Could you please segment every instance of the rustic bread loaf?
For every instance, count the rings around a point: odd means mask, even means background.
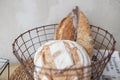
[[[81,46],[75,42],[74,41],[66,40],[52,40],[54,41],[50,41],[41,46],[36,53],[34,58],[35,70],[34,77],[35,75],[35,80],[90,80],[91,74],[91,69],[90,67],[86,68],[83,68],[75,70],[71,70],[69,69],[74,69],[87,66],[92,64],[91,63],[90,58],[87,53],[82,46]],[[43,68],[48,68],[46,69],[41,69]],[[51,69],[55,69],[56,70],[51,70]],[[79,78],[82,77],[82,79]],[[70,75],[72,76],[67,76]]]
[[[72,10],[73,11],[69,13],[68,16],[63,19],[62,20],[58,25],[56,30],[54,39],[57,40],[75,40],[76,38],[76,31],[78,20],[77,22],[78,15],[77,17],[78,13],[77,15],[78,10],[77,6],[76,8]]]
[[[76,39],[78,43],[84,47],[88,53],[91,58],[93,55],[93,47],[94,47],[92,35],[92,31],[91,31],[89,23],[87,18],[82,11],[80,11],[78,23],[77,32],[77,39]]]
[[[73,17],[69,16],[65,18],[61,21],[56,30],[55,37],[56,40],[74,40],[75,30],[75,29],[72,22],[73,22],[72,18]]]
[[[89,23],[87,18],[84,14],[83,12],[78,10],[78,7],[76,7],[76,8],[71,11],[73,12],[70,12],[68,16],[63,19],[57,27],[55,34],[55,35],[54,39],[57,40],[72,40],[76,41],[85,48],[85,49],[88,53],[91,58],[93,55],[93,49],[94,43],[93,45],[92,31],[91,31]]]

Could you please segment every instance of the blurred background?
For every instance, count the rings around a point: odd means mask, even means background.
[[[116,50],[120,51],[120,14],[120,0],[0,0],[0,57],[7,58],[8,60],[9,58],[11,63],[17,63],[17,59],[15,57],[12,52],[12,44],[15,38],[17,38],[17,36],[29,29],[43,25],[55,23],[59,23],[73,8],[75,5],[79,6],[79,9],[83,11],[86,15],[88,18],[90,24],[98,26],[107,30],[111,33],[112,33],[115,38],[117,42],[116,46]]]

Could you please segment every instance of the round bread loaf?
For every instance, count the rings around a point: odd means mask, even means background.
[[[90,80],[91,74],[91,69],[90,67],[86,67],[86,66],[91,65],[90,57],[89,56],[82,46],[81,46],[75,42],[74,41],[66,40],[52,40],[54,41],[50,41],[41,46],[35,54],[34,59],[35,68],[34,77],[35,80]],[[79,68],[81,69],[76,69]],[[86,68],[83,68],[84,67]]]

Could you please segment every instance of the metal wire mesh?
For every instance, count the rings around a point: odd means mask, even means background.
[[[13,44],[13,53],[22,65],[29,78],[29,80],[33,80],[34,79],[33,75],[34,69],[35,65],[34,67],[33,60],[34,54],[40,46],[50,40],[53,40],[55,31],[57,24],[50,24],[52,25],[47,25],[39,27],[37,27],[33,29],[27,31],[18,36],[15,40]],[[110,60],[111,56],[115,49],[115,44],[116,42],[112,34],[111,34],[107,31],[99,27],[98,27],[91,25],[92,33],[94,40],[94,45],[95,43],[94,50],[95,48],[94,55],[92,58],[92,64],[88,66],[77,69],[73,69],[76,70],[80,70],[82,69],[91,67],[92,69],[92,75],[88,75],[86,76],[91,76],[91,80],[99,80],[100,77],[108,61]],[[46,69],[51,71],[53,69]],[[101,50],[100,49],[104,49],[101,53]],[[65,70],[68,72],[71,70]]]

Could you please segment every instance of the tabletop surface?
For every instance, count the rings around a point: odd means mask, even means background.
[[[0,76],[8,64],[9,62],[9,60],[8,59],[0,58]]]

